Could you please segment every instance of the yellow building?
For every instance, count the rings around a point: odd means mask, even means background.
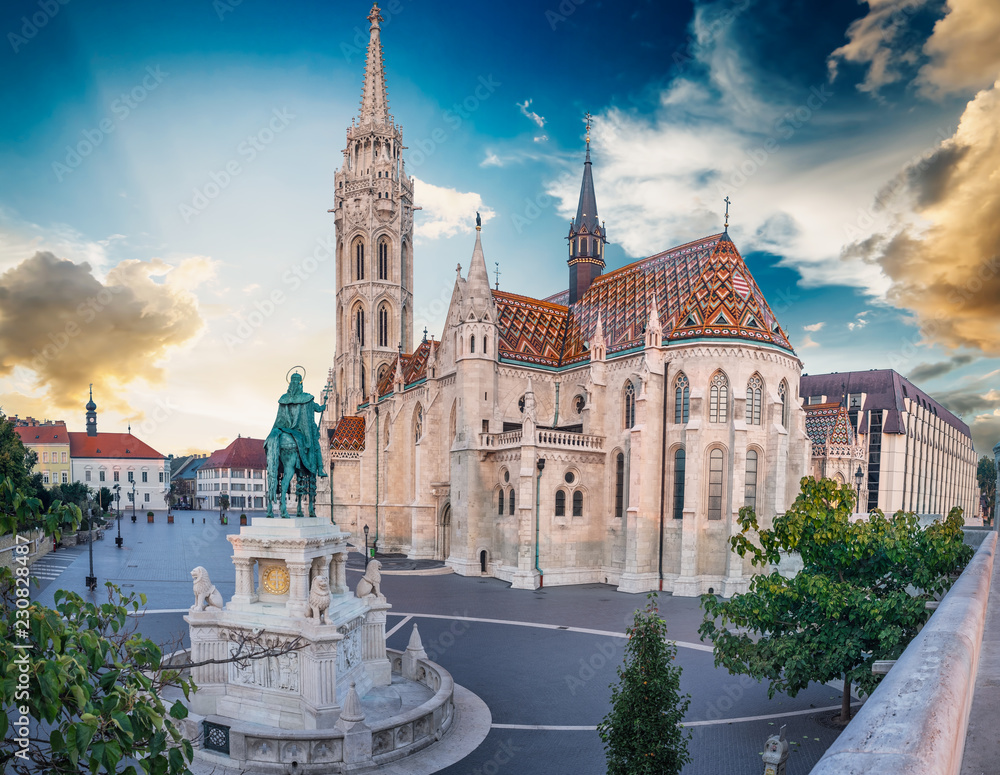
[[[14,418],[16,429],[24,445],[37,454],[37,462],[33,471],[42,473],[43,483],[48,486],[70,482],[70,441],[65,421],[51,421],[39,422],[31,417],[23,419]]]

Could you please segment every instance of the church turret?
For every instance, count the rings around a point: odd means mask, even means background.
[[[368,16],[370,33],[359,113],[348,129],[342,168],[335,174],[335,198],[336,256],[337,340],[335,364],[341,410],[353,415],[357,404],[365,401],[385,370],[389,368],[400,345],[404,352],[413,352],[413,279],[413,180],[404,171],[402,130],[389,112],[380,28],[382,17],[376,3]]]
[[[460,345],[457,349],[457,360],[473,357],[492,360],[495,356],[496,327],[497,315],[496,307],[490,287],[485,258],[481,242],[481,219],[477,212],[476,240],[468,274],[463,289],[463,297],[460,309],[461,321],[458,328]]]
[[[88,436],[97,436],[97,404],[93,401],[92,388],[92,383],[90,386],[90,397],[86,407],[86,432]]]
[[[570,271],[569,286],[569,303],[573,304],[580,300],[596,278],[601,275],[605,266],[604,249],[606,242],[606,234],[604,226],[599,221],[590,154],[590,114],[587,119],[586,154],[578,208],[576,217],[571,224],[568,238],[569,244],[569,254],[568,263]]]

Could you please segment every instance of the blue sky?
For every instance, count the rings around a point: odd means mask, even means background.
[[[457,263],[468,264],[475,210],[483,211],[487,263],[500,262],[500,288],[541,297],[566,288],[565,235],[580,186],[585,112],[594,114],[593,157],[599,209],[610,235],[609,268],[720,230],[726,194],[733,200],[730,231],[810,373],[892,366],[964,414],[982,453],[1000,438],[1000,324],[997,197],[988,179],[1000,161],[997,135],[1000,16],[986,0],[880,0],[823,4],[736,0],[709,2],[513,2],[494,8],[400,0],[383,5],[382,32],[391,112],[403,127],[409,173],[417,178],[416,323],[439,335]],[[13,0],[0,11],[0,94],[0,401],[5,412],[64,418],[80,429],[88,384],[94,382],[102,430],[134,429],[161,452],[210,451],[236,436],[266,433],[288,366],[305,365],[309,389],[320,391],[333,355],[333,267],[322,247],[333,237],[332,180],[360,94],[370,4],[363,2],[277,4],[260,0],[132,3]]]

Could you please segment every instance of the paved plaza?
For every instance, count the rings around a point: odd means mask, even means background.
[[[610,687],[623,656],[625,626],[646,596],[624,594],[607,585],[586,585],[515,591],[499,580],[442,573],[431,564],[389,559],[385,562],[382,589],[392,607],[387,624],[389,648],[405,649],[414,622],[418,624],[428,656],[451,672],[456,682],[486,702],[492,718],[488,737],[472,754],[441,771],[450,775],[505,772],[532,775],[605,773],[603,749],[594,727],[608,710]],[[792,744],[787,775],[806,775],[838,733],[816,720],[840,706],[840,691],[816,684],[793,699],[781,694],[768,701],[766,687],[714,667],[711,648],[697,639],[701,614],[697,599],[660,596],[660,608],[679,647],[677,659],[683,670],[682,689],[692,697],[686,722],[692,727],[691,762],[684,775],[760,775],[764,740],[784,723]],[[239,532],[238,517],[230,516],[229,526],[220,526],[217,512],[180,512],[171,526],[160,512],[153,524],[122,519],[123,549],[116,549],[113,528],[94,547],[94,567],[99,583],[109,580],[129,591],[144,592],[149,601],[139,629],[159,642],[170,643],[187,633],[182,616],[193,602],[190,569],[201,564],[227,601],[235,590],[231,545],[224,536]],[[101,601],[106,593],[102,586],[92,596],[83,585],[89,569],[87,546],[60,550],[44,559],[35,598],[50,606],[55,589],[71,589]],[[360,577],[361,555],[351,554],[347,580],[352,589]]]

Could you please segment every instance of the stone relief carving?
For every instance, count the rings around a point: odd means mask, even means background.
[[[337,631],[345,637],[338,643],[337,664],[337,675],[344,675],[361,662],[361,650],[362,618],[360,617],[342,626]]]

